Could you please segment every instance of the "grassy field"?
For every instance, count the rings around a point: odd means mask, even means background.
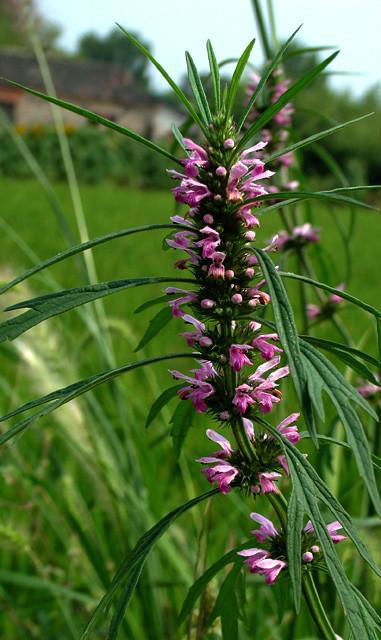
[[[137,371],[46,418],[2,451],[4,490],[0,502],[3,514],[0,524],[1,558],[0,585],[2,637],[11,640],[30,638],[64,640],[76,637],[126,553],[142,533],[168,511],[207,488],[194,459],[209,449],[203,433],[208,421],[196,418],[181,458],[177,460],[168,433],[175,402],[166,408],[148,431],[144,429],[145,417],[154,399],[172,383],[163,365]],[[74,311],[36,327],[10,346],[2,346],[2,413],[40,395],[102,370],[111,359],[116,365],[185,349],[176,334],[182,324],[175,320],[140,353],[133,352],[150,319],[152,310],[136,315],[133,310],[144,301],[161,293],[158,285],[112,295],[103,301],[106,320],[101,327],[103,336],[111,335],[112,354],[103,354],[89,327],[94,317],[91,307],[80,314]],[[174,618],[193,576],[212,564],[226,549],[248,538],[248,503],[233,494],[223,505],[219,498],[211,508],[202,506],[188,513],[162,540],[147,567],[120,637],[146,640],[185,638]],[[68,246],[43,192],[35,182],[2,180],[0,280],[7,280],[32,265],[34,257],[43,260]],[[174,206],[168,193],[131,191],[111,185],[80,188],[90,238],[119,229],[151,223],[167,222]],[[162,231],[120,239],[93,250],[99,281],[174,273],[172,252],[161,250]],[[358,210],[352,248],[352,276],[348,291],[379,307],[380,292],[378,263],[380,250],[381,218],[379,213]],[[304,614],[293,624],[287,583],[270,590],[251,579],[256,606],[250,609],[249,622],[258,637],[275,639],[314,638],[313,630]],[[321,230],[325,266],[316,258],[318,275],[334,286],[343,281],[345,253],[336,222],[348,225],[350,213],[347,209],[313,207],[313,220]],[[51,268],[49,278],[37,275],[6,297],[6,304],[57,288],[79,286],[81,265],[73,258]],[[347,454],[335,455],[334,460],[324,455],[324,464],[332,469],[330,484],[338,489],[345,506],[358,518],[368,511],[359,501],[360,487],[352,485],[352,462]],[[372,352],[370,318],[346,305],[341,315],[355,343]],[[350,550],[343,549],[348,568],[374,600],[381,600],[367,574],[352,560]],[[54,187],[73,234],[78,238],[68,187],[60,184]],[[263,223],[257,239],[261,247],[279,227],[279,218],[275,214]],[[219,586],[214,581],[203,606],[209,611]],[[380,554],[373,528],[364,532],[371,546]],[[333,611],[333,591],[327,585],[324,597]],[[207,638],[220,638],[218,624]],[[337,340],[334,330],[325,329],[323,334]],[[91,636],[105,638],[105,626]],[[268,613],[264,621],[261,611],[265,608]],[[273,628],[280,623],[280,636]],[[296,410],[291,401],[286,408]]]

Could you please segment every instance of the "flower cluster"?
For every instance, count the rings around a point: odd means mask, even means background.
[[[242,556],[250,572],[263,575],[267,584],[273,584],[277,579],[280,573],[287,568],[286,538],[283,532],[278,530],[270,520],[260,514],[254,512],[249,515],[253,520],[259,524],[261,528],[251,531],[257,541],[264,545],[260,548],[251,548],[238,552],[238,555]],[[302,561],[305,566],[316,564],[320,562],[322,557],[318,541],[311,521],[309,521],[302,531]],[[346,539],[347,537],[337,532],[343,528],[340,522],[336,521],[329,524],[326,528],[333,543],[336,544]]]
[[[290,233],[284,230],[279,231],[272,239],[271,243],[266,248],[267,251],[285,252],[295,249],[300,249],[305,247],[309,244],[319,242],[319,229],[313,226],[309,223],[305,223],[294,227]]]
[[[311,320],[314,320],[331,317],[337,310],[339,305],[340,305],[345,301],[342,297],[336,294],[331,294],[328,298],[325,304],[319,306],[315,304],[308,304],[306,308],[308,318]],[[345,290],[345,284],[343,283],[338,284],[335,289],[341,290]]]
[[[222,425],[230,424],[239,447],[234,448],[226,438],[213,430],[207,430],[208,437],[221,446],[220,450],[199,460],[207,479],[226,494],[235,485],[255,495],[276,492],[276,482],[283,472],[288,473],[287,463],[279,443],[259,428],[254,431],[253,420],[257,414],[267,414],[281,401],[280,380],[289,374],[289,368],[281,364],[282,350],[276,332],[262,333],[260,323],[250,319],[251,311],[271,303],[252,245],[260,222],[255,212],[260,206],[262,196],[268,192],[265,181],[273,175],[258,156],[267,143],[260,142],[239,154],[235,153],[235,142],[232,135],[220,140],[216,134],[215,144],[205,149],[188,138],[183,140],[188,156],[182,161],[184,172],[170,171],[170,175],[180,183],[172,189],[176,201],[187,206],[185,213],[170,218],[183,228],[166,240],[170,247],[186,254],[174,263],[178,269],[191,271],[199,288],[193,291],[171,287],[166,290],[173,315],[189,325],[189,330],[180,333],[189,346],[198,349],[200,366],[186,373],[171,369],[171,376],[186,383],[178,392],[181,399],[190,399],[196,411],[209,414]],[[278,425],[278,430],[294,444],[300,438],[295,422],[300,414],[292,414]]]
[[[281,476],[281,472],[289,473],[287,462],[282,449],[277,440],[265,433],[259,431],[255,432],[252,421],[246,418],[242,418],[242,426],[248,438],[254,445],[255,455],[254,459],[249,459],[239,450],[234,450],[228,440],[220,434],[209,428],[206,433],[209,439],[219,444],[221,448],[209,456],[201,458],[197,461],[206,466],[203,470],[210,484],[216,483],[222,493],[228,493],[232,486],[237,486],[255,495],[277,492],[276,482]],[[298,428],[294,423],[299,418],[299,413],[294,413],[283,420],[277,427],[278,431],[294,445],[300,440]]]

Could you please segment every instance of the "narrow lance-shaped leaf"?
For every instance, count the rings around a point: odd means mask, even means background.
[[[296,613],[300,611],[302,581],[301,560],[302,529],[304,512],[303,503],[298,493],[297,488],[293,485],[287,512],[287,552],[288,566],[293,593]]]
[[[137,233],[139,233],[162,229],[177,229],[181,228],[185,230],[190,229],[186,225],[175,225],[169,224],[162,224],[146,225],[128,229],[124,229],[107,234],[73,246],[40,263],[18,276],[8,283],[0,288],[0,294],[4,293],[16,285],[34,275],[47,268],[79,253],[116,239]]]
[[[190,53],[186,51],[186,58],[188,73],[188,77],[191,88],[196,101],[200,112],[206,126],[212,120],[210,109],[204,89],[196,66]]]
[[[153,404],[150,409],[145,425],[146,428],[148,428],[152,422],[160,412],[168,403],[172,398],[176,396],[178,392],[183,386],[183,384],[179,384],[169,388],[162,392],[162,393]]]
[[[185,279],[169,277],[148,277],[144,278],[112,281],[71,289],[64,290],[27,300],[11,306],[5,310],[14,310],[22,308],[29,308],[30,310],[5,322],[0,324],[0,343],[7,339],[12,340],[48,318],[55,316],[97,299],[135,287],[166,282],[195,282],[189,279]]]
[[[288,297],[282,282],[271,260],[265,252],[259,249],[254,249],[257,256],[269,289],[277,331],[288,362],[297,394],[301,403],[307,424],[308,429],[317,444],[316,432],[307,385],[307,380],[301,355],[298,336],[293,313]]]
[[[215,109],[216,112],[219,112],[221,105],[221,90],[220,79],[219,66],[210,39],[207,42],[207,49],[210,71],[212,81],[214,97]]]
[[[254,38],[248,45],[245,49],[238,61],[228,88],[226,103],[226,120],[228,119],[231,113],[237,93],[242,75],[245,69],[252,50],[254,46],[255,40]]]
[[[173,318],[171,309],[167,306],[162,309],[152,318],[146,331],[135,350],[136,353],[149,343],[152,339],[158,335],[161,330],[165,328],[165,327],[171,320]]]
[[[266,163],[270,163],[281,156],[294,151],[302,148],[330,135],[343,128],[349,126],[362,120],[369,117],[374,115],[374,112],[372,112],[346,122],[337,125],[310,136],[281,149],[273,153],[266,157]]]
[[[171,425],[171,435],[176,456],[179,457],[180,454],[187,435],[195,416],[195,412],[192,403],[189,401],[183,401],[178,403],[174,413],[170,421]]]
[[[117,620],[114,621],[114,625],[121,622],[127,605],[135,587],[145,562],[153,546],[175,520],[184,513],[201,502],[219,493],[218,489],[213,489],[197,497],[175,509],[163,518],[146,533],[141,537],[133,550],[128,555],[122,563],[116,573],[113,579],[109,590],[101,600],[97,606],[88,623],[80,639],[85,640],[90,637],[89,635],[107,607],[111,604],[118,590],[123,587],[123,592],[121,598],[122,604],[122,608],[117,609],[118,613]],[[128,594],[127,598],[124,597],[124,592]]]
[[[324,283],[313,280],[313,279],[303,275],[280,271],[279,274],[282,278],[288,278],[305,282],[312,285],[316,287],[337,295],[361,308],[370,313],[378,318],[381,318],[381,311],[380,311],[371,305],[362,301],[356,297],[350,294],[344,290],[343,291],[330,286]]]
[[[284,192],[278,192],[275,194],[266,194],[253,198],[249,198],[236,205],[233,210],[239,210],[242,206],[250,204],[257,204],[262,201],[278,199],[287,201],[287,203],[291,203],[311,199],[335,202],[339,204],[348,204],[372,210],[377,210],[373,206],[356,199],[349,196],[342,195],[338,192],[348,191],[349,188],[345,187],[329,191],[313,192],[292,192],[288,191]],[[374,189],[371,186],[367,187],[360,187],[357,189]],[[258,213],[262,214],[263,210],[259,209]],[[279,205],[271,207],[279,209]]]
[[[261,94],[272,72],[276,69],[289,45],[300,29],[301,24],[294,32],[286,42],[278,51],[261,76],[257,86],[254,91],[245,110],[244,111],[237,125],[237,130],[240,131],[252,109],[256,101]]]
[[[130,41],[143,55],[149,59],[151,63],[155,66],[166,81],[183,104],[188,112],[204,132],[204,134],[208,132],[194,107],[185,94],[168,73],[149,51],[130,33],[119,24],[117,23],[118,27]]]
[[[325,60],[306,73],[283,94],[277,101],[277,102],[268,107],[265,111],[248,129],[238,144],[237,143],[236,151],[240,151],[247,144],[254,134],[263,129],[268,122],[302,89],[307,86],[320,74],[323,69],[333,61],[338,54],[337,51]]]
[[[168,158],[173,162],[181,164],[178,158],[160,146],[129,129],[118,124],[96,113],[72,103],[40,92],[8,79],[3,79],[12,86],[16,87],[44,100],[84,117],[91,121],[95,122],[116,131],[129,138],[146,146],[160,154]]]
[[[180,353],[156,357],[120,367],[106,370],[94,375],[76,382],[66,387],[57,390],[47,395],[27,403],[3,416],[0,418],[0,422],[41,405],[47,405],[42,409],[12,427],[0,436],[0,446],[15,436],[20,434],[31,425],[44,416],[51,413],[61,406],[100,385],[106,383],[115,378],[125,373],[140,367],[150,365],[157,362],[180,358],[197,358],[198,354],[188,353]]]

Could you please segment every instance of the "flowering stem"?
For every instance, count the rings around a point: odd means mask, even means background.
[[[336,640],[336,636],[333,630],[321,601],[310,571],[305,571],[302,576],[303,590],[303,594],[312,617],[319,632],[319,637],[323,640]],[[287,517],[287,512],[288,502],[280,491],[275,494],[268,494],[268,498],[277,514],[280,524],[285,534],[287,535],[288,526]],[[293,523],[289,523],[289,526],[293,526]]]

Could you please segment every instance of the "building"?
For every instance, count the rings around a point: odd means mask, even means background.
[[[121,65],[88,60],[50,56],[48,62],[57,95],[63,99],[84,107],[150,138],[159,138],[169,134],[172,122],[178,125],[183,121],[183,115],[161,99],[151,96],[136,84],[131,74]],[[15,125],[28,126],[47,124],[52,121],[52,113],[50,104],[0,80],[0,106]],[[42,92],[46,92],[38,64],[32,53],[16,48],[0,49],[0,78],[6,78]],[[75,127],[89,124],[87,120],[72,112],[64,111],[64,122]]]

